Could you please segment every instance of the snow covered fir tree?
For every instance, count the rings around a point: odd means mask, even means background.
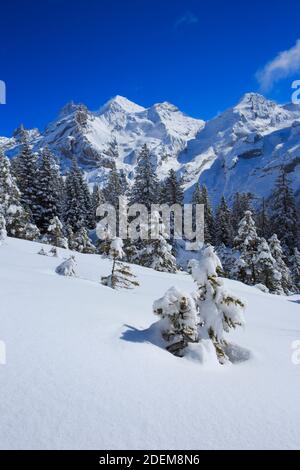
[[[214,348],[216,356],[222,365],[230,361],[227,352],[229,345],[224,335],[232,329],[243,326],[245,305],[242,300],[227,292],[219,275],[223,270],[219,259],[214,251],[213,247],[209,246],[201,251],[200,260],[195,260],[191,265],[193,278],[197,284],[198,291],[191,295],[180,292],[175,288],[171,288],[164,297],[155,302],[153,308],[155,314],[160,316],[159,328],[163,338],[167,342],[166,350],[177,356],[182,357],[186,354],[190,344],[210,341]]]

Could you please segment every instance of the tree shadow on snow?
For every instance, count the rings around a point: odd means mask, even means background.
[[[165,344],[162,338],[159,330],[156,323],[155,323],[148,328],[144,330],[140,330],[130,325],[123,325],[128,329],[121,334],[121,339],[128,342],[137,343],[149,343],[154,345],[160,348],[165,349]]]
[[[251,351],[235,344],[230,343],[224,348],[227,356],[232,364],[239,364],[250,360],[252,357]]]
[[[289,300],[289,302],[300,305],[300,300]]]

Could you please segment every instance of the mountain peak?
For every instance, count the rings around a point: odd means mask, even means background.
[[[173,104],[169,102],[165,101],[165,102],[158,103],[153,106],[153,107],[157,109],[161,109],[170,111],[174,112],[175,111],[179,111],[179,109]]]
[[[258,93],[250,92],[252,93],[247,93],[243,95],[243,96],[240,100],[237,106],[237,108],[252,108],[252,109],[261,107],[262,106],[268,106],[272,107],[276,106],[276,103],[270,100],[269,100],[262,95]]]
[[[110,109],[115,110],[122,110],[128,113],[136,113],[141,112],[145,110],[146,109],[129,100],[125,97],[118,95],[116,95],[116,96],[109,100],[100,110],[100,114],[102,114],[106,111]]]
[[[75,104],[74,101],[71,101],[68,103],[60,110],[59,117],[64,117],[69,115],[75,112],[80,106],[79,104]]]

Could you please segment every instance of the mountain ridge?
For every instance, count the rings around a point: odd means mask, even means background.
[[[146,108],[118,95],[111,99],[96,111],[91,111],[84,104],[67,103],[60,111],[57,118],[49,124],[43,132],[34,129],[27,131],[29,140],[35,152],[47,145],[58,158],[64,171],[68,168],[71,158],[75,155],[86,173],[89,181],[103,183],[111,167],[115,164],[130,177],[134,176],[135,165],[140,148],[146,143],[150,148],[159,178],[164,179],[172,167],[183,177],[188,200],[193,187],[198,180],[208,186],[215,205],[223,194],[231,200],[235,191],[250,191],[261,197],[268,196],[280,167],[286,166],[290,174],[295,191],[300,195],[300,108],[290,104],[280,105],[256,93],[246,93],[235,106],[226,110],[207,122],[187,116],[174,105],[167,102],[158,103]],[[0,145],[10,157],[18,153],[20,145],[20,129],[10,138],[0,136]]]

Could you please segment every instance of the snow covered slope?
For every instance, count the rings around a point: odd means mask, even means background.
[[[55,268],[61,260],[36,255],[41,246],[30,242],[8,239],[0,249],[0,340],[5,341],[7,350],[7,364],[0,367],[1,394],[0,407],[0,449],[163,449],[270,448],[300,449],[300,413],[299,402],[300,366],[292,365],[292,342],[300,339],[300,296],[285,298],[263,294],[257,290],[229,280],[228,285],[249,303],[246,315],[247,325],[244,331],[237,331],[230,339],[251,351],[251,359],[231,366],[203,367],[198,363],[174,357],[156,345],[150,327],[157,319],[152,315],[152,303],[172,285],[191,291],[195,288],[190,276],[182,273],[175,275],[159,273],[140,267],[133,267],[142,285],[137,290],[116,292],[100,285],[99,278],[109,272],[110,262],[95,255],[76,255],[78,263],[78,279],[66,279],[55,274]],[[60,256],[68,256],[61,249]]]

